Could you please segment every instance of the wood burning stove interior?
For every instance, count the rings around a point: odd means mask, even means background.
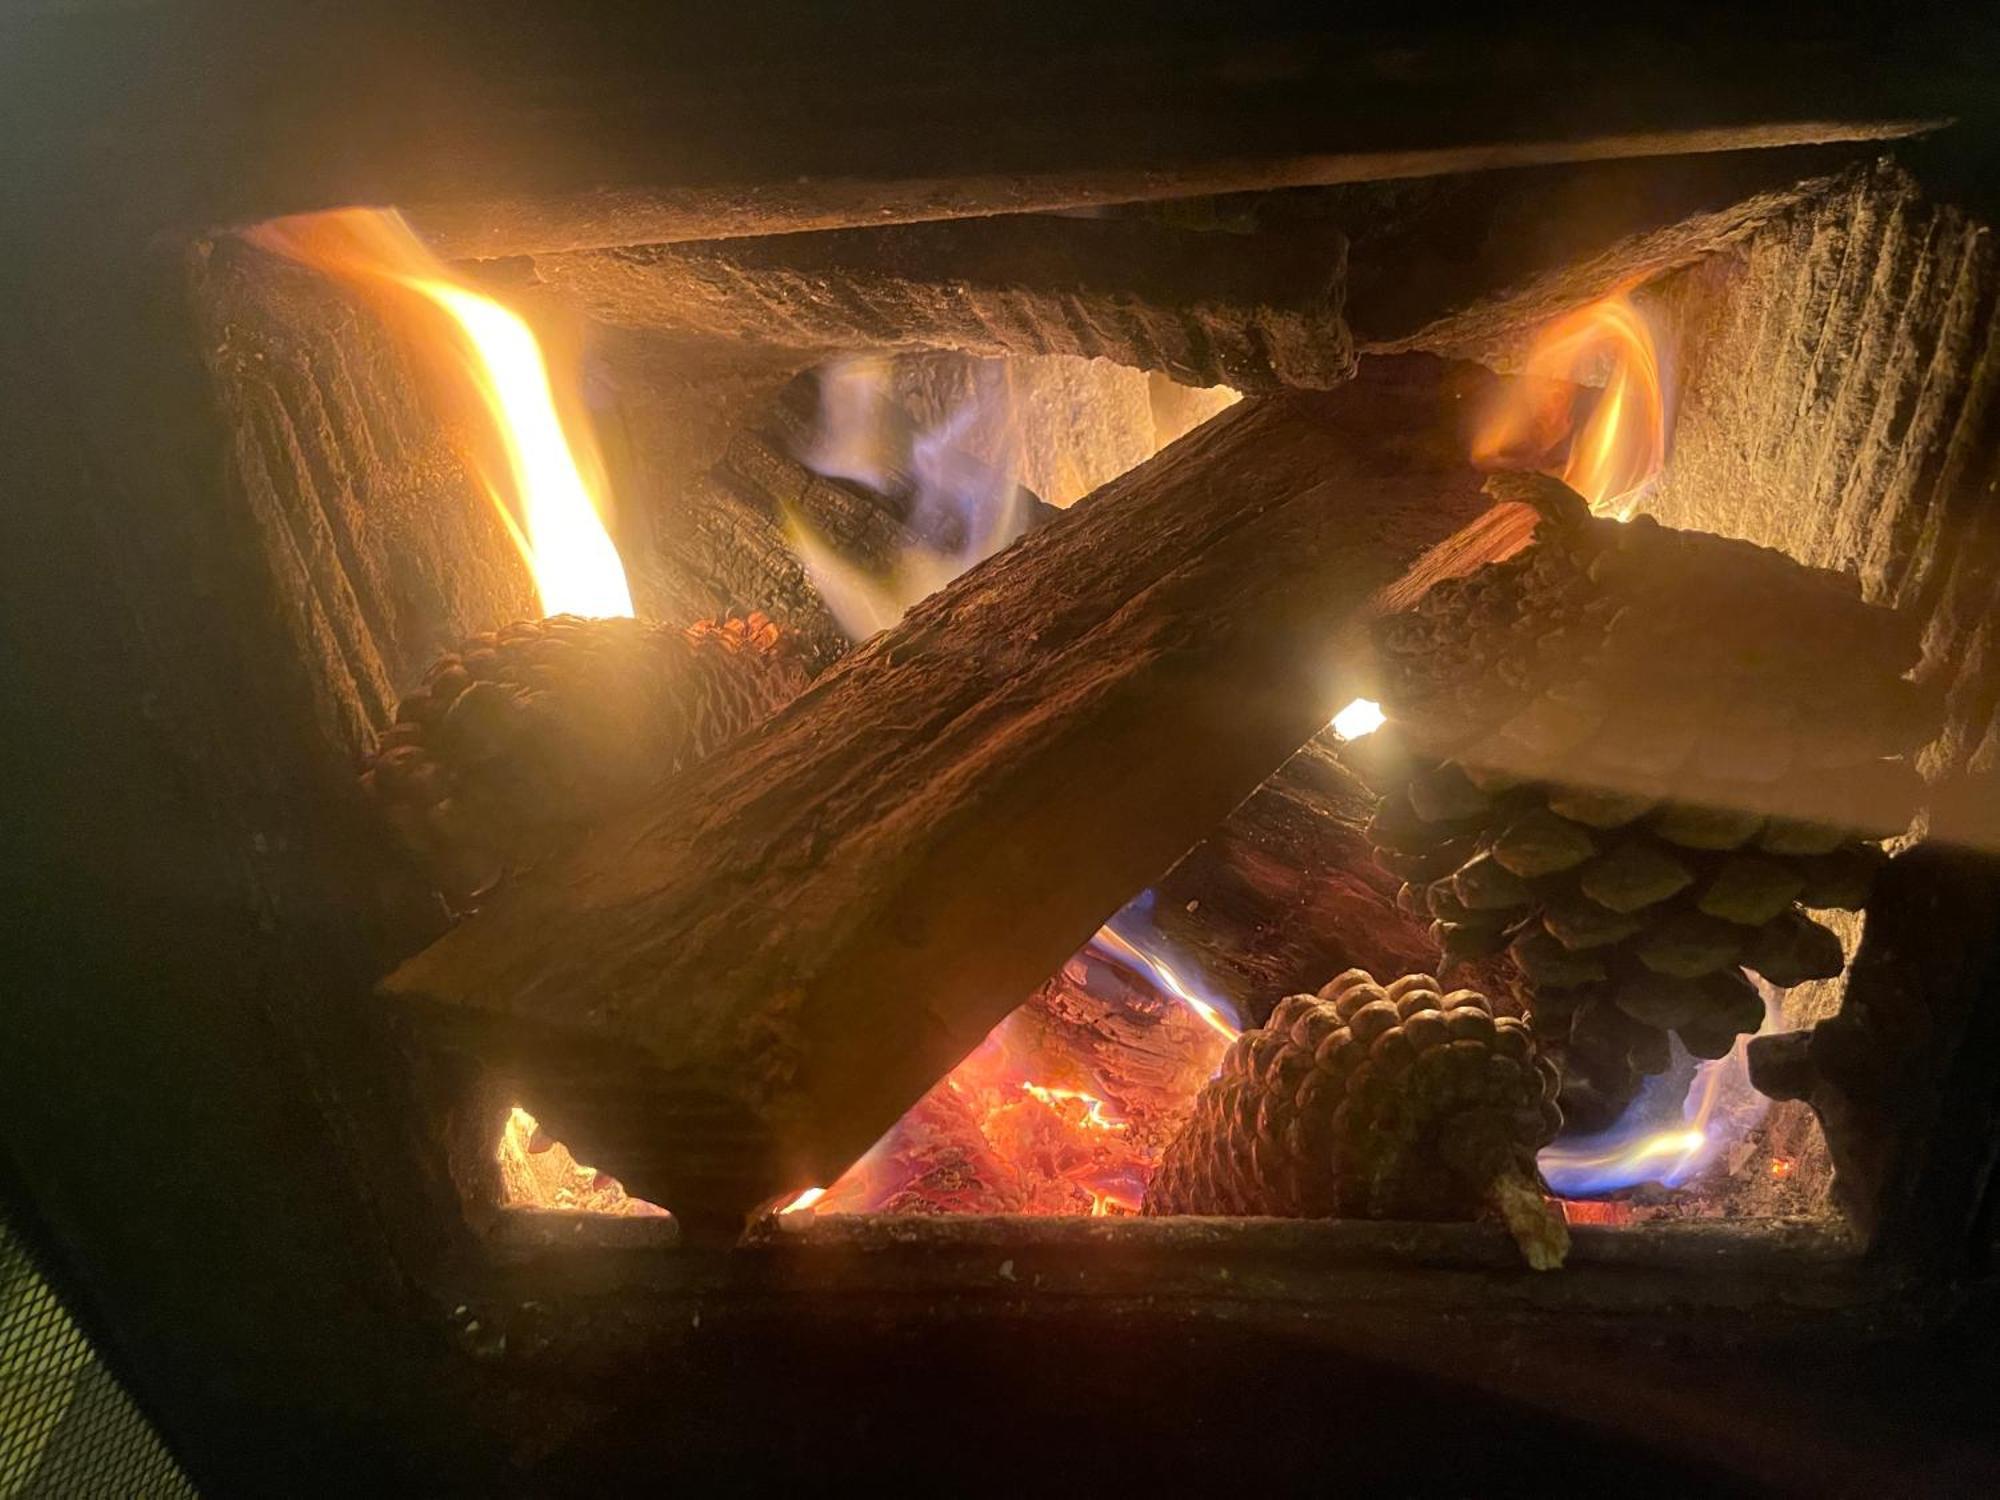
[[[1343,384],[1363,361],[1428,351],[1520,370],[1552,316],[1609,295],[1657,334],[1665,465],[1632,491],[1640,511],[1857,575],[1867,598],[1928,616],[1922,673],[1951,711],[1923,754],[1934,783],[1968,764],[1988,697],[1960,644],[1986,576],[1938,556],[1971,523],[1936,469],[1981,417],[1970,328],[1985,270],[1956,211],[1931,205],[1903,167],[1825,150],[1706,159],[1327,189],[756,240],[600,249],[458,264],[452,272],[582,346],[590,423],[607,450],[617,536],[643,616],[674,623],[756,611],[787,634],[805,672],[821,670],[938,588],[1251,393]],[[943,1075],[857,1171],[774,1200],[794,1211],[1135,1214],[1160,1153],[1236,1028],[1263,1023],[1278,1000],[1357,964],[1387,977],[1438,968],[1428,911],[1397,910],[1398,876],[1371,857],[1363,824],[1375,800],[1330,724],[1183,858],[1160,870],[966,1061]],[[538,610],[504,523],[461,457],[467,413],[439,409],[401,334],[325,277],[228,236],[203,245],[193,267],[244,493],[297,599],[288,621],[337,753],[365,760],[440,651]],[[1544,1159],[1584,1224],[1696,1217],[1839,1221],[1834,1166],[1801,1084],[1756,1091],[1742,1049],[1705,1065],[1677,1046],[1622,1119],[1585,1117]],[[471,1205],[665,1216],[568,1152],[526,1109],[482,1095],[477,1128],[452,1153]],[[1612,203],[1523,252],[1453,263],[1441,249],[1473,225],[1493,236],[1566,203]],[[1840,1013],[1845,976],[1769,991],[1768,1033],[1798,1032]],[[422,931],[435,896],[400,871],[398,931]],[[1581,381],[1626,378],[1602,340]],[[1830,919],[1851,961],[1863,918]],[[1746,371],[1776,367],[1788,374],[1747,395]]]
[[[178,232],[155,323],[212,462],[206,510],[171,544],[245,662],[231,702],[170,659],[202,612],[140,617],[171,736],[227,792],[208,814],[248,871],[282,1021],[270,1042],[364,1212],[370,1292],[413,1309],[391,1339],[446,1345],[453,1374],[426,1409],[485,1409],[479,1463],[607,1484],[662,1455],[623,1432],[635,1370],[697,1409],[730,1341],[805,1349],[812,1319],[916,1348],[934,1319],[1128,1334],[1166,1304],[1205,1327],[1286,1332],[1294,1371],[1337,1349],[1396,1362],[1427,1318],[1464,1318],[1473,1380],[1574,1347],[1543,1406],[1583,1409],[1633,1327],[1698,1339],[1710,1388],[1746,1400],[1738,1354],[1768,1370],[1813,1347],[1804,1327],[1919,1323],[1991,1260],[1993,798],[1997,673],[1992,217],[1952,155],[1899,119],[1711,149],[1342,181],[1239,171],[1138,191],[964,186],[857,217],[801,207],[670,236],[638,198],[599,221],[564,196],[404,200],[454,286],[521,314],[543,343],[564,425],[587,433],[638,623],[555,630],[494,482],[486,422],[379,297],[273,249],[270,211],[359,200],[270,200]],[[1440,904],[1504,830],[1462,810],[1400,849],[1384,805],[1475,760],[1414,742],[1397,701],[1380,727],[1334,711],[1378,688],[1357,614],[1398,615],[1515,547],[1562,502],[1480,490],[1488,470],[1559,472],[1632,375],[1612,337],[1552,376],[1550,330],[1610,307],[1657,344],[1663,453],[1606,525],[1742,540],[1839,575],[1906,631],[1915,820],[1860,829],[1887,847],[1864,910],[1811,911],[1839,939],[1839,972],[1761,988],[1762,1034],[1693,1056],[1680,1023],[1654,1028],[1623,1092],[1569,1098],[1566,1134],[1525,1137],[1570,1243],[1567,1270],[1532,1278],[1490,1213],[1329,1210],[1259,1153],[1303,1152],[1310,1120],[1240,1104],[1355,1019],[1290,1001],[1350,971],[1439,977],[1384,1027],[1434,1015],[1496,1052],[1518,1013],[1562,1014],[1484,918]],[[1215,1075],[1246,1080],[1204,1150],[1286,1188],[1147,1200]],[[1502,399],[1561,430],[1545,451],[1474,461],[1481,413]],[[455,705],[547,692],[530,759]],[[1731,858],[1827,860],[1834,848],[1693,844],[1690,904]],[[493,802],[438,815],[437,777],[476,761]],[[640,711],[617,696],[634,663],[680,685]],[[582,694],[559,690],[580,649],[593,654]],[[1482,799],[1545,795],[1519,774]],[[1591,858],[1646,823],[1607,822]]]

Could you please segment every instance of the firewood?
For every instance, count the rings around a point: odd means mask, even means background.
[[[521,882],[387,979],[384,993],[446,1040],[482,1052],[551,1132],[639,1195],[671,1208],[691,1233],[734,1232],[746,1212],[778,1193],[832,1180],[1128,898],[1213,827],[1348,698],[1370,602],[1428,549],[1483,509],[1462,417],[1499,377],[1421,356],[1370,362],[1348,387],[1246,401],[960,579],[842,662],[755,734],[669,783]]]
[[[1059,354],[1106,358],[1202,387],[1225,384],[1248,390],[1335,385],[1353,372],[1352,344],[1342,317],[1346,238],[1332,226],[1278,235],[1207,234],[1136,220],[1014,216],[985,219],[537,256],[539,281],[609,325],[812,351],[954,348],[983,356]]]

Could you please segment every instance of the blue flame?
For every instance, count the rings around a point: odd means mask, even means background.
[[[1232,1039],[1242,1031],[1242,1017],[1235,1004],[1208,984],[1198,967],[1181,961],[1152,922],[1156,893],[1149,888],[1143,891],[1103,925],[1086,945],[1086,951],[1137,971],[1162,994],[1182,1001],[1212,1028]]]
[[[940,419],[920,430],[894,399],[894,361],[874,356],[837,361],[820,371],[820,424],[801,460],[818,474],[852,481],[907,504],[902,516],[910,537],[884,576],[849,561],[835,544],[787,508],[784,519],[789,541],[835,620],[857,642],[895,624],[909,607],[1010,543],[1027,528],[1033,498],[1016,484],[1020,439],[1013,396],[1004,365],[982,362],[971,371],[971,392]]]
[[[1746,1038],[1741,1038],[1725,1058],[1695,1064],[1676,1120],[1674,1109],[1675,1095],[1693,1060],[1676,1038],[1672,1043],[1673,1063],[1665,1073],[1649,1078],[1617,1124],[1602,1133],[1560,1138],[1538,1154],[1538,1164],[1550,1188],[1562,1198],[1588,1198],[1647,1183],[1674,1189],[1692,1181],[1761,1121],[1769,1101],[1749,1083]],[[1780,1015],[1775,992],[1760,982],[1766,1013],[1758,1035],[1774,1030]]]

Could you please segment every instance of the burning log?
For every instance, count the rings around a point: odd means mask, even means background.
[[[1191,386],[1229,385],[1244,390],[1333,386],[1353,373],[1353,348],[1342,314],[1346,239],[1334,228],[1248,237],[1190,232],[1136,220],[1022,216],[537,256],[539,279],[606,324],[822,353],[950,348],[985,356],[1056,354],[1095,357],[1166,374]]]
[[[1488,373],[1417,357],[1372,363],[1351,386],[1243,403],[958,581],[844,661],[755,735],[656,790],[566,855],[544,865],[385,981],[385,994],[506,1072],[521,1103],[578,1153],[701,1232],[733,1232],[756,1204],[834,1178],[1130,896],[1212,827],[1349,697],[1353,628],[1376,594],[1484,505],[1457,418]]]
[[[1146,1212],[1417,1219],[1472,1218],[1485,1208],[1502,1216],[1535,1269],[1559,1267],[1567,1247],[1567,1230],[1544,1201],[1534,1155],[1560,1128],[1555,1065],[1538,1054],[1530,1025],[1469,988],[1446,993],[1436,977],[1411,974],[1384,986],[1355,968],[1312,994],[1293,995],[1278,1005],[1267,1028],[1247,1032],[1229,1047],[1218,1076],[1203,1089],[1190,1120],[1169,1148],[1144,1200]]]

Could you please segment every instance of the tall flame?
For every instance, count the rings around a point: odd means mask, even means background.
[[[473,445],[472,458],[531,571],[544,614],[629,617],[634,611],[624,568],[599,512],[596,457],[564,425],[547,363],[535,334],[519,315],[472,288],[426,248],[399,214],[388,210],[346,209],[276,219],[246,232],[252,242],[326,273],[370,299],[455,398],[470,394],[491,428],[491,443]]]
[[[1560,476],[1601,514],[1626,519],[1664,466],[1668,450],[1669,400],[1660,347],[1643,315],[1624,295],[1616,295],[1577,310],[1551,324],[1536,340],[1509,398],[1486,417],[1474,441],[1473,460],[1482,467],[1541,468],[1556,473],[1555,458],[1562,453]],[[1577,385],[1605,366],[1610,366],[1595,404],[1579,430],[1572,410]]]

